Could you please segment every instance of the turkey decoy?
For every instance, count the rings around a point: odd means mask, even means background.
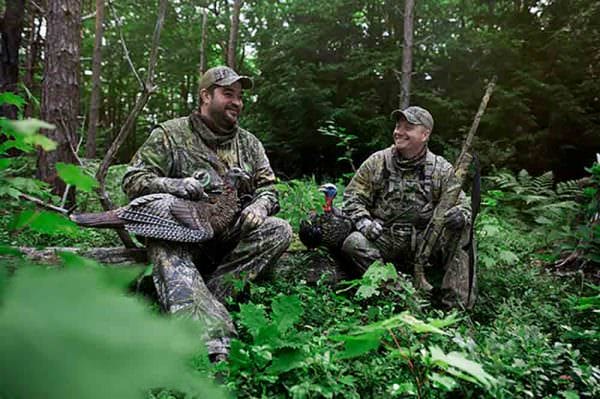
[[[325,197],[325,203],[322,214],[318,214],[313,211],[309,214],[308,220],[301,221],[299,231],[299,236],[302,243],[308,248],[314,248],[322,245],[331,250],[336,251],[340,249],[345,239],[352,231],[353,225],[350,219],[344,215],[341,210],[333,206],[333,200],[337,194],[336,186],[330,183],[321,186],[318,190],[324,193]]]
[[[202,182],[205,192],[202,199],[195,201],[180,198],[171,194],[163,193],[145,195],[135,199],[125,206],[108,212],[77,214],[71,215],[71,219],[80,226],[102,228],[124,228],[129,232],[144,237],[162,240],[189,243],[194,243],[206,241],[221,233],[233,224],[241,209],[237,190],[243,179],[249,179],[248,175],[238,167],[229,170],[221,183],[210,185],[210,175],[205,171],[198,172],[193,176]]]

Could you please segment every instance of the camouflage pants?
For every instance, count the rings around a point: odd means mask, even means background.
[[[384,228],[383,234],[375,241],[369,241],[361,232],[354,232],[344,240],[342,251],[362,275],[374,261],[392,262],[401,270],[412,273],[413,261],[415,250],[423,236],[410,227],[398,226],[390,228]],[[462,248],[468,242],[470,225],[457,233],[444,229],[430,263],[439,271],[443,273],[441,284],[442,297],[441,301],[446,306],[471,308],[475,302],[476,292],[476,275],[474,274],[472,291],[469,296],[469,257],[468,252]],[[426,275],[430,275],[432,271],[425,270]],[[476,268],[474,264],[474,273]]]
[[[186,316],[199,321],[203,331],[202,339],[206,343],[209,354],[228,353],[230,337],[237,335],[228,311],[223,304],[223,300],[228,296],[236,294],[236,289],[241,289],[246,281],[254,278],[274,263],[288,247],[291,241],[292,231],[288,222],[275,217],[269,217],[256,229],[242,233],[238,226],[225,233],[222,237],[202,245],[197,244],[193,245],[159,241],[152,241],[147,243],[149,258],[153,264],[153,278],[161,306],[169,313]]]

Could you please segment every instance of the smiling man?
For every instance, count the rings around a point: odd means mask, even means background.
[[[251,177],[238,191],[243,207],[239,221],[223,234],[202,245],[187,245],[170,242],[148,241],[147,246],[149,257],[154,266],[153,277],[161,305],[167,312],[185,315],[201,322],[209,354],[213,361],[224,359],[228,353],[230,338],[235,335],[235,329],[223,302],[226,297],[236,295],[245,281],[256,277],[275,262],[290,244],[292,232],[289,223],[273,216],[279,209],[278,197],[274,186],[275,178],[262,144],[254,135],[239,127],[238,119],[243,108],[242,92],[253,87],[250,78],[239,75],[230,67],[220,66],[205,71],[199,85],[200,107],[190,115],[167,121],[155,128],[133,158],[123,178],[123,189],[131,199],[153,193],[168,193],[191,200],[198,199],[203,193],[202,184],[191,177],[199,170],[207,171],[213,184],[219,183],[230,168],[239,167]]]
[[[411,271],[416,250],[442,193],[447,189],[449,179],[455,172],[448,161],[428,150],[427,144],[434,126],[433,116],[425,109],[415,105],[403,110],[397,110],[392,113],[396,123],[393,133],[393,145],[370,156],[361,166],[345,190],[343,210],[353,221],[357,230],[344,241],[343,252],[352,262],[359,273],[363,273],[376,260],[392,262],[402,271]],[[469,308],[474,304],[475,294],[469,284],[469,257],[463,246],[469,239],[469,233],[471,210],[462,191],[459,202],[445,214],[445,230],[431,263],[437,266],[437,274],[442,275],[441,288],[441,302],[450,307],[459,306]]]

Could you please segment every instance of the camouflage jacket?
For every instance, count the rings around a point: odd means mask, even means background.
[[[250,184],[240,189],[240,195],[251,195],[250,203],[260,203],[270,216],[279,210],[277,191],[274,186],[275,176],[261,143],[254,135],[239,127],[232,137],[224,142],[208,144],[204,137],[214,135],[203,122],[193,122],[193,117],[189,116],[166,121],[153,130],[148,138],[134,156],[123,178],[122,187],[130,199],[148,194],[154,179],[163,177],[178,178],[190,177],[199,169],[209,170],[212,179],[219,181],[226,171],[235,166],[242,168],[252,176]]]
[[[343,201],[343,210],[352,220],[355,224],[363,218],[378,219],[383,222],[384,228],[397,224],[408,226],[414,226],[419,230],[423,230],[431,218],[435,207],[439,202],[441,195],[447,188],[448,180],[454,173],[452,165],[444,158],[434,154],[428,150],[424,156],[416,161],[408,162],[400,160],[393,146],[372,154],[360,167],[345,190]],[[458,205],[469,222],[471,211],[465,193],[461,192]]]

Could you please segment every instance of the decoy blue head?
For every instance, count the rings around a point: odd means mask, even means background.
[[[331,183],[326,183],[319,187],[319,191],[324,193],[326,198],[329,198],[334,199],[337,194],[337,189],[335,185]]]

